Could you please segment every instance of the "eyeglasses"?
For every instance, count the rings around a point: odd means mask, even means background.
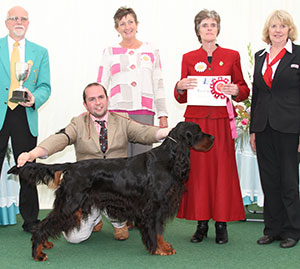
[[[25,17],[21,16],[23,17],[12,16],[14,17],[10,17],[6,19],[9,20],[16,22],[19,20],[22,22],[27,22],[28,21],[28,17]]]

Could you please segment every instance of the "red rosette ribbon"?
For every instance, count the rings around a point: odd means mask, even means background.
[[[237,138],[238,137],[237,134],[235,120],[233,109],[233,107],[230,100],[227,96],[225,96],[222,90],[223,85],[228,83],[230,81],[226,78],[218,77],[217,79],[213,79],[210,86],[212,95],[217,99],[220,98],[220,99],[224,99],[226,98],[226,105],[230,123],[231,133],[233,139]]]

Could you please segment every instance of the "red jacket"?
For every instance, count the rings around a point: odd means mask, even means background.
[[[183,54],[181,74],[181,79],[186,78],[189,76],[219,76],[231,75],[231,82],[238,85],[239,89],[239,94],[234,100],[238,102],[245,100],[249,95],[250,91],[243,77],[240,61],[240,56],[238,52],[233,50],[222,48],[219,45],[213,53],[212,58],[212,63],[210,64],[207,59],[207,52],[202,48]],[[206,117],[213,118],[227,118],[228,116],[227,110],[225,106],[196,106],[188,105],[184,115],[185,118],[202,118]],[[174,93],[176,100],[180,103],[187,103],[187,91],[184,91],[184,94],[179,94],[176,90],[177,83],[175,86]],[[195,65],[200,62],[204,62],[207,67],[202,73],[195,70]]]

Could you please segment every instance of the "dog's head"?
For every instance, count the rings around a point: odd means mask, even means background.
[[[198,124],[191,122],[180,122],[175,126],[177,127],[173,128],[169,134],[169,137],[173,138],[175,141],[180,142],[184,142],[190,147],[191,147],[196,150],[205,152],[209,150],[213,146],[214,136],[205,133],[201,131],[201,129]]]

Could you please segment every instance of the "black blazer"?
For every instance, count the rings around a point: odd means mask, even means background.
[[[260,132],[264,130],[268,122],[273,129],[285,133],[300,133],[300,46],[292,44],[292,54],[287,51],[281,60],[275,72],[271,89],[267,86],[263,78],[262,72],[262,68],[266,57],[266,53],[260,56],[263,50],[258,51],[255,55],[255,64],[253,80],[253,87],[251,111],[250,133]]]

